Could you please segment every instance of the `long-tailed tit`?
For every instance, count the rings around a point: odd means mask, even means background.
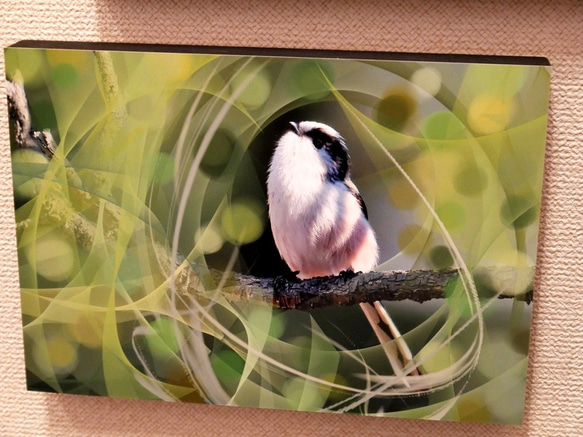
[[[336,275],[345,270],[368,272],[376,266],[378,258],[378,246],[374,232],[368,221],[366,208],[362,197],[350,178],[350,159],[345,141],[337,131],[324,124],[311,121],[305,121],[298,123],[290,123],[291,127],[279,140],[269,168],[267,181],[269,212],[273,236],[280,254],[293,272],[298,272],[298,278],[303,279],[319,276]]]
[[[374,232],[368,221],[364,201],[350,178],[350,160],[346,143],[339,133],[325,124],[309,121],[298,123],[291,122],[291,129],[280,138],[270,164],[267,182],[268,192],[269,214],[274,240],[281,255],[293,272],[297,271],[300,280],[318,276],[336,275],[345,270],[368,272],[376,266],[378,258],[378,246]],[[400,334],[381,301],[372,304],[365,302],[359,304],[381,344],[390,341],[390,337],[379,327],[379,323],[387,324],[394,338],[399,338]],[[396,350],[387,348],[385,351],[396,375],[404,377],[403,365]],[[406,343],[399,339],[397,345],[406,364],[411,361],[412,355]],[[419,374],[414,367],[409,374]],[[409,385],[405,378],[404,384]]]

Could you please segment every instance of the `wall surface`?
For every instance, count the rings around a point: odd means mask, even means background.
[[[539,252],[528,377],[525,423],[518,427],[493,425],[431,422],[190,405],[26,392],[22,344],[7,117],[4,96],[0,109],[0,307],[0,435],[13,436],[44,435],[66,436],[101,435],[147,436],[162,435],[238,436],[297,435],[352,435],[515,436],[583,436],[583,300],[581,296],[583,270],[583,1],[474,1],[312,0],[199,0],[26,0],[15,2],[0,0],[3,10],[0,21],[2,47],[27,39],[251,46],[545,56],[552,62],[553,73]],[[0,75],[4,77],[4,62],[1,58]]]

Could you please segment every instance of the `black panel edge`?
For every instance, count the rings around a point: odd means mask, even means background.
[[[225,46],[181,45],[146,44],[101,42],[46,41],[36,40],[22,40],[8,47],[9,48],[54,49],[142,52],[193,54],[237,55],[301,58],[327,58],[373,60],[385,60],[419,62],[465,63],[484,64],[508,64],[540,66],[551,66],[550,61],[546,57],[530,56],[489,55],[455,54],[439,54],[403,52],[362,51],[305,49],[243,47]]]

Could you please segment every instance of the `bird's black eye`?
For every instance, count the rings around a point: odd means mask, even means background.
[[[318,149],[321,149],[325,144],[323,140],[319,138],[314,138],[313,141],[314,146]]]

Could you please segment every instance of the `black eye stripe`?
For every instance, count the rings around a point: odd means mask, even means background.
[[[334,140],[330,136],[318,129],[314,129],[306,133],[306,137],[307,136],[311,138],[315,147],[319,149],[323,147],[328,147]]]
[[[344,140],[340,137],[335,136],[333,137],[319,129],[313,129],[305,133],[305,135],[312,139],[314,146],[318,149],[323,149],[328,153],[335,164],[335,170],[328,176],[332,180],[344,180],[349,170],[349,163],[350,159],[348,153]]]
[[[337,168],[337,176],[339,180],[344,180],[348,172],[349,168],[349,161],[350,159],[345,145],[339,141],[335,139],[326,149],[335,163]]]

